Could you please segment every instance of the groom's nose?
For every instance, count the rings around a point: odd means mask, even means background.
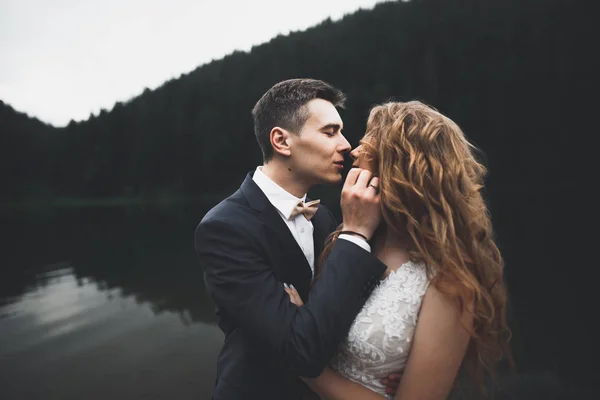
[[[340,134],[339,136],[341,140],[340,144],[338,148],[338,151],[343,154],[350,152],[351,148],[351,146],[350,144],[344,136]]]

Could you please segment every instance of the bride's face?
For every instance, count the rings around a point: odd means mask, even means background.
[[[362,145],[357,146],[350,154],[354,161],[352,166],[371,171],[374,174],[376,170],[376,166],[374,157],[366,152]]]

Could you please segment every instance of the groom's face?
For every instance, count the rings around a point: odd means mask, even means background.
[[[311,185],[318,184],[335,184],[341,182],[344,162],[344,155],[350,151],[350,145],[342,133],[343,123],[339,114],[333,104],[323,99],[314,99],[307,103],[308,118],[299,134],[291,136],[291,161],[296,177]]]

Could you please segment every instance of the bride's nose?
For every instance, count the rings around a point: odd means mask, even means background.
[[[359,156],[360,152],[361,146],[359,146],[350,152],[350,156],[355,160],[357,160]]]

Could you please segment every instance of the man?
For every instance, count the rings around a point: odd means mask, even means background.
[[[306,388],[297,376],[317,377],[331,358],[386,267],[370,253],[369,241],[380,221],[378,180],[365,170],[353,169],[348,175],[342,191],[341,202],[345,234],[341,234],[324,265],[318,282],[311,288],[317,261],[325,240],[337,225],[330,211],[306,200],[306,193],[315,184],[341,184],[344,155],[351,149],[342,133],[343,123],[335,107],[342,107],[345,99],[343,93],[324,82],[310,79],[294,79],[278,83],[265,93],[253,109],[255,135],[263,153],[264,165],[248,175],[239,190],[209,211],[198,225],[195,234],[195,248],[200,262],[205,271],[205,283],[217,307],[218,323],[225,335],[225,343],[219,356],[214,399],[300,399]],[[284,283],[295,287],[305,303],[303,307],[292,305],[284,288]]]

